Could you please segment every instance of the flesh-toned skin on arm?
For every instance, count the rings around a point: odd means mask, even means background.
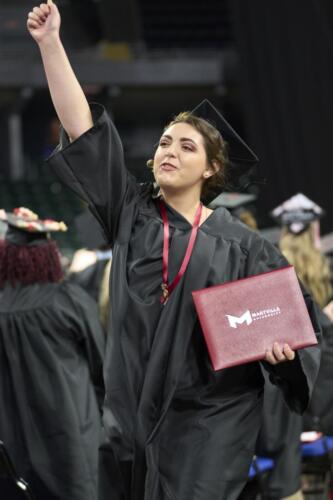
[[[31,35],[39,47],[52,100],[59,119],[70,138],[73,141],[93,126],[93,120],[87,100],[81,87],[74,73],[60,38],[60,32],[61,18],[57,6],[50,0],[46,3],[43,3],[33,9],[28,15],[27,26]]]

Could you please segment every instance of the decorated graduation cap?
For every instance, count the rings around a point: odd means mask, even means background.
[[[324,210],[318,205],[311,200],[302,193],[298,193],[287,200],[273,210],[270,215],[281,225],[288,227],[289,231],[295,234],[299,234],[308,227],[310,223],[321,218],[324,214]]]
[[[16,245],[37,245],[45,243],[50,237],[52,233],[62,232],[67,231],[67,225],[63,222],[58,222],[51,219],[39,219],[37,214],[24,207],[16,208],[11,212],[0,211],[0,219],[8,225],[5,235],[5,240]]]
[[[220,133],[223,140],[227,143],[229,160],[231,168],[230,171],[231,183],[234,185],[237,178],[249,172],[259,161],[258,157],[255,153],[245,142],[232,127],[222,115],[208,99],[204,99],[198,106],[193,109],[191,113],[195,116],[204,119],[216,128]]]

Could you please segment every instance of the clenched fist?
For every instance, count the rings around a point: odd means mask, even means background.
[[[30,33],[37,43],[39,44],[45,40],[54,36],[58,36],[60,28],[61,20],[59,12],[57,7],[52,0],[48,0],[48,3],[43,3],[38,7],[34,7],[32,11],[28,15],[27,26]]]

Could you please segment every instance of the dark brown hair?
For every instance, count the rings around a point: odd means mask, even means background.
[[[216,162],[218,166],[217,172],[203,182],[202,197],[206,197],[210,194],[218,194],[225,188],[228,182],[229,163],[228,152],[228,145],[223,139],[219,131],[209,122],[201,118],[194,115],[191,112],[187,111],[180,113],[168,124],[164,127],[164,131],[174,124],[183,123],[189,124],[199,132],[202,136],[204,141],[204,145],[207,157],[208,164],[213,167],[213,162]],[[153,167],[153,160],[151,159],[147,162],[147,166],[152,169]]]
[[[0,290],[7,284],[14,287],[18,285],[30,285],[36,283],[47,283],[60,281],[63,277],[59,251],[56,243],[52,240],[40,245],[16,245],[5,241],[0,241]]]

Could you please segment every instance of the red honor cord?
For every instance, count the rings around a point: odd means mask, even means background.
[[[193,226],[183,261],[177,274],[171,284],[168,283],[169,250],[169,238],[170,240],[169,223],[166,208],[164,202],[160,199],[160,210],[163,222],[164,229],[163,250],[163,269],[162,271],[163,281],[161,286],[162,290],[161,303],[165,305],[170,295],[179,282],[186,270],[193,251],[194,246],[196,239],[202,212],[202,205],[201,201],[196,212]]]

